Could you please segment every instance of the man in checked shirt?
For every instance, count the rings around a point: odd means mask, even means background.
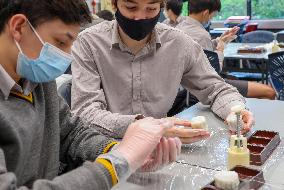
[[[236,104],[245,106],[245,100],[236,89],[226,83],[211,67],[201,47],[188,36],[181,31],[157,22],[164,4],[164,0],[113,0],[116,20],[102,23],[87,29],[81,33],[73,45],[72,52],[76,62],[72,65],[73,78],[72,83],[72,100],[71,107],[73,114],[88,122],[98,130],[115,138],[121,138],[130,123],[144,116],[159,118],[165,118],[176,97],[180,84],[194,95],[204,104],[210,105],[213,112],[223,119],[227,118],[230,113],[230,108]],[[195,129],[187,128],[182,131],[176,128],[181,137],[189,137],[182,143],[189,143],[198,141],[208,137],[208,131],[201,129]],[[254,118],[251,112],[246,109],[243,113],[244,130],[249,131],[253,123]],[[173,119],[177,125],[181,121]],[[187,121],[189,127],[191,122]]]

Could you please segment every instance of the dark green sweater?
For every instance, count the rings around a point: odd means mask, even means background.
[[[108,171],[100,164],[86,161],[94,161],[96,158],[112,140],[98,134],[93,128],[85,127],[83,122],[73,118],[71,122],[69,107],[57,94],[56,86],[55,82],[38,85],[33,92],[33,104],[17,97],[11,96],[5,101],[2,93],[0,90],[0,190],[21,189],[36,189],[40,190],[47,189],[51,189],[55,190],[60,189],[72,190],[91,189],[110,189],[112,185],[111,178]],[[68,167],[77,167],[76,169],[57,177],[59,170],[60,161]]]

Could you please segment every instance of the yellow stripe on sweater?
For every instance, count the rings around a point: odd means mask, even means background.
[[[112,182],[113,186],[117,184],[118,182],[118,180],[116,176],[115,171],[111,163],[107,160],[102,158],[98,158],[97,160],[96,158],[96,162],[97,162],[103,165],[109,172],[111,176],[112,180]]]
[[[103,153],[104,154],[108,153],[112,147],[118,143],[119,142],[113,142],[109,144],[104,148]]]
[[[27,96],[22,93],[16,92],[11,91],[10,94],[15,97],[17,97],[21,99],[25,100],[33,104],[33,96],[31,92],[28,96],[27,94]]]

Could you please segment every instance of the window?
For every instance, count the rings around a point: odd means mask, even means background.
[[[189,11],[188,5],[188,1],[183,3],[182,12],[183,17],[184,16],[188,16],[188,9]]]
[[[233,16],[243,16],[247,15],[247,9],[245,8],[246,6],[246,0],[222,0],[222,8],[220,12],[214,19],[215,20],[226,20],[228,17]]]
[[[260,19],[284,19],[284,0],[221,0],[222,6],[222,8],[220,12],[214,19],[215,20],[225,20],[230,16],[247,16],[245,15],[251,16],[251,18],[255,20]]]
[[[252,19],[280,19],[280,18],[284,19],[284,0],[252,0],[252,6],[251,4],[252,10]]]

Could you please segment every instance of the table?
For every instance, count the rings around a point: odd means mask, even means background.
[[[268,44],[266,43],[229,43],[226,47],[224,51],[224,55],[225,59],[238,59],[255,60],[268,60],[268,55],[272,52],[267,51],[264,53],[258,54],[246,53],[241,54],[237,52],[240,47],[247,45],[250,47],[264,46]]]
[[[226,126],[220,118],[216,117],[214,113],[209,110],[208,106],[201,105],[200,103],[184,111],[177,116],[184,119],[190,119],[195,116],[202,115],[206,117],[208,122],[211,133],[211,138],[207,140],[196,145],[190,145],[188,149],[184,149],[181,158],[182,162],[185,163],[197,165],[202,167],[206,167],[218,169],[226,169],[226,153],[228,146],[229,138],[229,133]],[[279,132],[282,137],[284,136],[284,101],[272,100],[249,99],[251,98],[247,99],[247,104],[250,110],[254,113],[256,122],[254,129],[257,130],[270,130]],[[275,160],[269,160],[261,167],[257,167],[255,168],[267,170],[269,174],[267,177],[271,180],[276,183],[284,183],[283,181],[281,181],[284,175],[284,142],[282,142],[278,148],[271,157],[271,158]],[[274,171],[272,166],[276,163],[274,162],[279,159],[282,158],[281,167],[277,169],[282,171],[283,176],[278,176]],[[200,157],[204,158],[201,161]]]
[[[226,162],[225,151],[228,146],[228,137],[229,137],[227,128],[223,121],[210,111],[209,107],[199,103],[177,115],[179,118],[190,119],[195,116],[202,115],[206,117],[212,134],[210,138],[204,142],[196,143],[187,147],[183,148],[182,154],[179,160],[175,163],[166,167],[160,171],[152,173],[137,174],[129,178],[128,182],[118,183],[120,184],[112,189],[116,190],[125,189],[137,190],[144,189],[161,189],[166,190],[179,189],[177,190],[199,189],[210,182],[217,171],[217,170],[226,168]],[[255,114],[256,122],[254,129],[262,130],[264,129],[278,131],[282,137],[284,134],[284,102],[275,100],[276,101],[253,99],[247,99],[247,104],[251,111]],[[271,157],[261,168],[255,167],[259,169],[263,169],[266,182],[262,189],[284,189],[284,183],[283,179],[284,173],[284,142],[281,143]]]
[[[267,66],[268,60],[268,55],[272,52],[266,51],[265,53],[257,54],[245,53],[247,54],[240,54],[237,52],[240,47],[246,45],[251,46],[249,47],[264,46],[268,44],[260,43],[231,43],[226,46],[226,47],[224,51],[224,61],[223,72],[232,71],[246,72],[255,73],[261,73],[262,75],[262,82],[266,81],[267,83],[268,79],[268,70]],[[237,68],[239,69],[233,68],[228,66],[227,63],[228,60],[240,60],[240,62],[243,60],[248,60],[257,61],[261,63],[260,70],[258,69],[249,69]]]
[[[200,189],[205,185],[212,181],[213,177],[217,171],[204,169],[199,167],[194,167],[187,164],[174,163],[169,166],[165,168],[158,172],[150,173],[139,174],[135,174],[128,179],[128,182],[120,183],[112,189],[114,190],[189,190]]]
[[[250,47],[265,46],[269,45],[265,43],[231,43],[226,46],[226,47],[224,51],[224,64],[222,72],[226,73],[227,72],[237,71],[238,72],[261,73],[262,77],[262,81],[264,84],[264,82],[268,83],[268,55],[271,54],[271,51],[267,51],[263,53],[260,54],[244,53],[241,54],[237,52],[239,48],[245,45],[247,45]],[[228,60],[239,60],[241,64],[242,60],[249,60],[256,61],[260,62],[261,65],[260,65],[259,69],[251,69],[237,68],[229,67],[227,64]],[[280,51],[284,51],[283,47]]]

